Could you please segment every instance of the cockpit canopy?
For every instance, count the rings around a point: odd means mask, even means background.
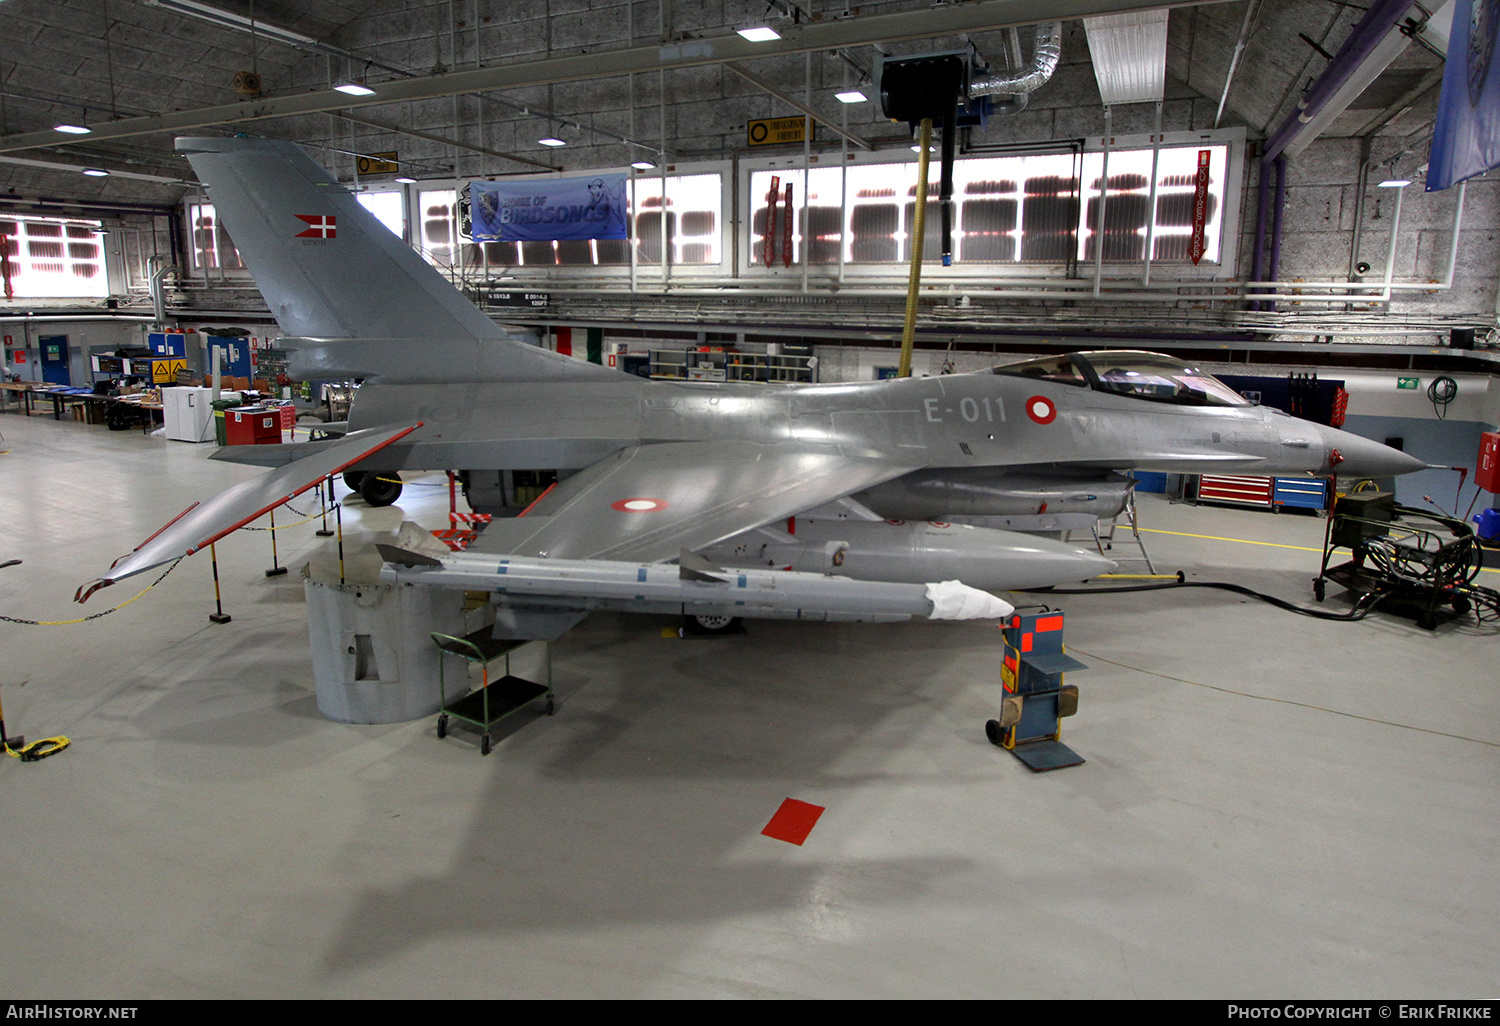
[[[1214,377],[1183,361],[1151,352],[1122,350],[1071,353],[994,367],[993,373],[1042,380],[1153,401],[1196,406],[1247,406],[1248,401]]]

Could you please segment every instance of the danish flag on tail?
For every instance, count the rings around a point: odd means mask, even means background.
[[[323,238],[327,239],[336,238],[336,218],[332,215],[299,215],[295,217],[311,226],[294,237]]]

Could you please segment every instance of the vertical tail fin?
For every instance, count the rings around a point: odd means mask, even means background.
[[[395,236],[299,147],[286,141],[240,138],[179,138],[175,147],[187,157],[286,335],[326,338],[402,338],[497,339],[509,337],[400,238]]]

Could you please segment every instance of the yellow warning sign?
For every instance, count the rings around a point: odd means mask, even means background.
[[[754,120],[747,122],[747,138],[749,146],[760,146],[802,143],[808,125],[813,124],[810,119],[799,116],[769,119]],[[816,141],[816,127],[807,141]]]
[[[359,156],[357,160],[358,173],[362,175],[393,174],[399,171],[398,152],[392,151]]]
[[[157,359],[152,361],[152,380],[154,384],[167,383],[175,383],[177,372],[186,369],[186,359],[177,359]]]

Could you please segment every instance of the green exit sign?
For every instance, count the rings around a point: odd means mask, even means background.
[[[1418,390],[1420,383],[1419,378],[1411,377],[1398,377],[1398,389],[1403,390]]]

